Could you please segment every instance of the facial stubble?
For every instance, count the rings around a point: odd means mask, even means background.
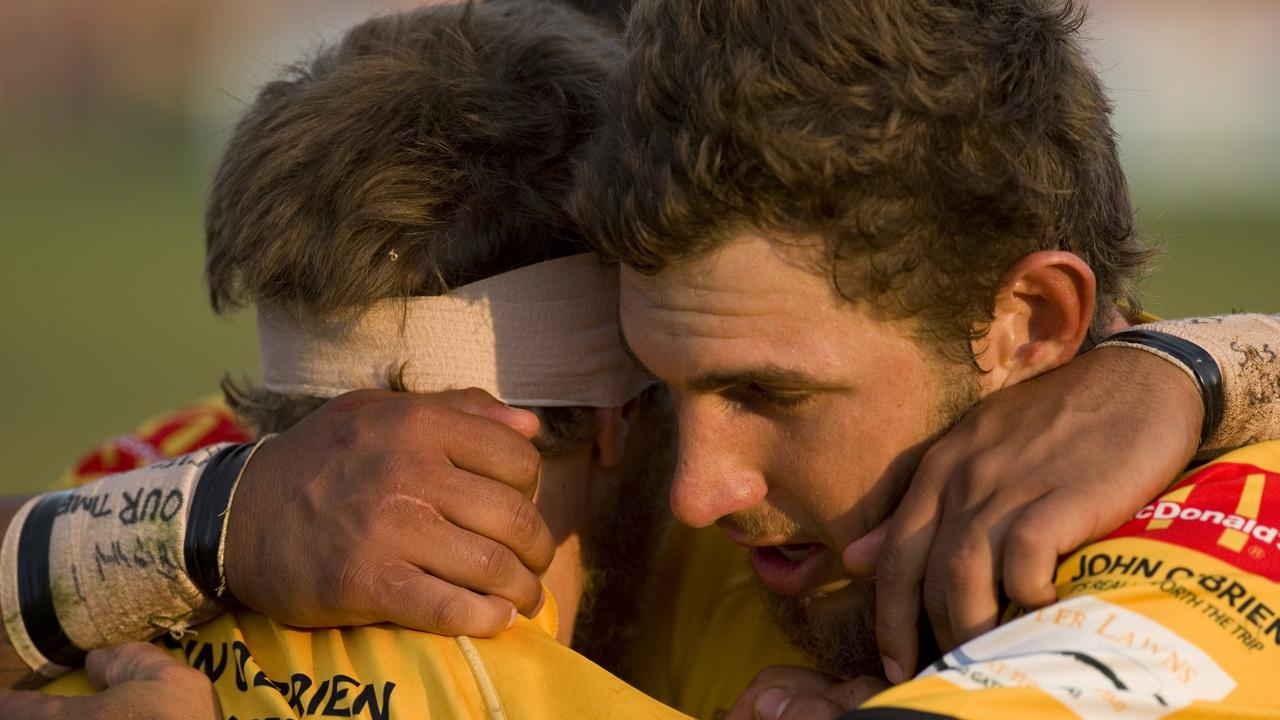
[[[874,578],[855,579],[851,584],[835,593],[784,597],[767,590],[757,581],[757,585],[778,624],[794,645],[811,658],[819,670],[833,676],[850,679],[865,675],[883,677],[883,669],[876,642],[875,623],[876,596]],[[944,371],[945,390],[937,408],[931,415],[933,430],[926,440],[905,451],[884,480],[891,485],[890,501],[877,514],[876,525],[886,519],[901,500],[927,449],[955,425],[982,397],[974,366],[950,366]],[[937,646],[926,621],[919,624],[920,648]]]

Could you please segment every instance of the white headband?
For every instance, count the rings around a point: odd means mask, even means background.
[[[405,388],[418,393],[478,386],[511,405],[617,407],[634,397],[654,382],[625,355],[617,325],[618,283],[616,267],[606,268],[594,254],[581,254],[535,264],[460,287],[443,296],[385,299],[358,316],[325,322],[309,319],[302,323],[278,307],[259,307],[258,328],[264,387],[274,392],[329,397],[360,388],[386,388],[402,366]]]

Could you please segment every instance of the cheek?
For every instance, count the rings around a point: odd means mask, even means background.
[[[878,524],[895,501],[905,471],[927,431],[926,419],[905,404],[891,403],[872,410],[845,402],[834,402],[820,413],[790,425],[778,435],[779,440],[770,450],[767,474],[771,491],[788,497],[788,504],[798,506],[809,519],[818,525],[832,546],[842,546],[861,536]]]

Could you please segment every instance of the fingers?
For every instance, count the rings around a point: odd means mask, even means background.
[[[93,687],[101,690],[131,681],[155,681],[164,680],[174,673],[185,673],[193,671],[188,665],[170,656],[159,648],[144,642],[129,642],[115,647],[91,651],[86,658],[85,668]]]
[[[85,698],[64,697],[49,695],[36,691],[21,691],[0,694],[0,717],[18,720],[78,720],[97,716],[91,714]]]
[[[880,554],[888,534],[890,521],[886,521],[862,537],[847,545],[842,555],[842,563],[847,571],[856,577],[872,577],[876,575]]]
[[[448,391],[427,396],[444,404],[466,413],[483,417],[502,423],[531,440],[538,432],[540,423],[537,415],[530,411],[506,405],[482,389],[476,388],[469,388],[464,390]]]
[[[70,699],[75,704],[64,709],[64,718],[90,718],[104,720],[144,717],[159,720],[215,720],[222,715],[212,683],[206,675],[148,643],[133,642],[114,647],[90,652],[86,659],[86,670],[90,680],[101,692],[94,696]]]
[[[887,679],[894,684],[904,681],[913,674],[918,660],[917,625],[920,613],[920,591],[941,511],[940,489],[946,474],[930,469],[926,461],[921,466],[893,517],[889,521],[876,567],[876,617],[877,639]]]
[[[528,439],[502,425],[479,417],[459,415],[455,418],[467,419],[449,423],[447,428],[436,423],[436,430],[444,441],[442,447],[449,461],[460,469],[502,482],[532,498],[537,485],[542,457]]]
[[[1097,529],[1092,517],[1082,509],[1082,503],[1068,490],[1059,490],[1050,493],[1023,511],[1011,525],[1008,532],[1003,560],[1003,580],[1006,593],[1012,601],[1029,608],[1036,608],[1055,602],[1057,598],[1054,582],[1060,555],[1068,552],[1094,538]]]
[[[524,565],[509,548],[482,535],[452,526],[432,543],[416,543],[412,549],[406,549],[406,559],[428,573],[448,582],[484,595],[496,596],[512,603],[520,613],[531,617],[542,605],[542,588],[539,578]]]
[[[757,698],[754,709],[755,720],[835,720],[847,710],[826,697],[801,693],[791,689],[776,687],[765,689]]]
[[[994,627],[1000,611],[998,592],[999,557],[1003,547],[1003,535],[1008,523],[1008,515],[985,508],[974,514],[967,514],[944,519],[937,534],[922,594],[926,610],[941,649],[946,651]]]
[[[455,478],[453,485],[439,502],[439,510],[443,517],[459,527],[493,540],[510,549],[524,566],[537,575],[545,573],[554,556],[556,542],[544,518],[534,503],[524,495],[504,486],[497,486],[485,478],[468,475]]]
[[[881,692],[890,688],[890,684],[881,678],[873,676],[861,676],[853,680],[838,684],[825,691],[822,695],[845,709],[855,709]]]
[[[835,681],[831,678],[806,668],[790,666],[769,666],[759,672],[726,715],[724,720],[754,720],[759,714],[760,695],[770,690],[784,691],[781,695],[775,692],[765,708],[765,712],[775,712],[781,698],[788,698],[793,694],[817,695],[831,686]]]
[[[307,452],[322,452],[331,448],[313,448],[306,435],[304,424],[324,421],[330,425],[327,434],[335,438],[333,442],[346,456],[358,449],[367,454],[394,449],[393,455],[421,455],[434,461],[442,456],[456,467],[509,485],[531,497],[536,486],[541,458],[529,439],[509,426],[486,417],[461,411],[440,401],[440,396],[370,391],[356,391],[338,397],[282,435],[303,434],[299,445]],[[454,403],[475,409],[496,401],[481,390],[452,391],[446,398]]]
[[[857,708],[876,694],[890,687],[883,679],[864,675],[852,681],[836,684],[819,691],[812,688],[800,689],[795,687],[773,686],[765,688],[756,695],[752,709],[755,720],[831,720]]]
[[[371,608],[377,619],[414,629],[449,636],[491,637],[514,624],[517,609],[509,602],[501,598],[480,594],[458,587],[407,564],[354,570],[343,581],[353,592],[365,594],[354,606]]]

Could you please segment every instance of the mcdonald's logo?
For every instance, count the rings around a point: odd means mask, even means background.
[[[1135,515],[1135,519],[1149,519],[1146,528],[1148,532],[1167,529],[1176,521],[1199,522],[1213,524],[1223,528],[1218,540],[1219,545],[1235,552],[1241,552],[1251,537],[1265,544],[1274,544],[1280,532],[1277,528],[1259,523],[1258,518],[1267,476],[1263,473],[1253,473],[1246,476],[1234,513],[1229,513],[1184,505],[1195,486],[1189,485],[1181,488],[1142,509]]]
[[[1238,463],[1214,463],[1196,472],[1154,502],[1141,509],[1133,519],[1108,537],[1140,537],[1179,545],[1211,555],[1248,571],[1280,582],[1280,476],[1257,467]]]

